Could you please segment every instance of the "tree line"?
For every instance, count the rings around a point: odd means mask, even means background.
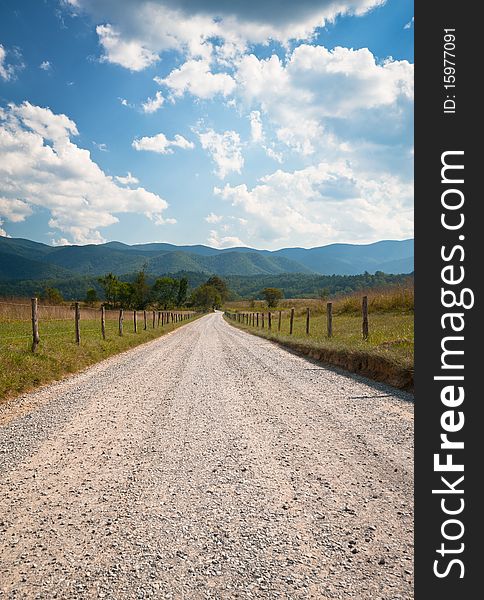
[[[205,282],[197,287],[189,293],[189,283],[187,277],[176,278],[167,276],[159,277],[151,285],[148,281],[144,271],[139,271],[132,281],[123,281],[111,272],[97,279],[103,290],[105,303],[109,308],[119,308],[143,310],[149,307],[161,310],[166,310],[174,308],[193,307],[205,309],[221,307],[230,294],[226,282],[218,276],[212,276]],[[86,300],[93,300],[95,289],[87,291]]]

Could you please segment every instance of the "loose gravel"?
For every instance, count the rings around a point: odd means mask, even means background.
[[[228,325],[219,312],[202,318],[166,336],[105,361],[77,375],[12,401],[0,409],[0,598],[211,599],[366,599],[404,600],[413,598],[413,397],[407,394],[303,359],[278,346]]]

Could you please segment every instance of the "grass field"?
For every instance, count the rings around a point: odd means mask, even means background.
[[[401,387],[408,388],[412,386],[414,353],[413,289],[380,291],[368,294],[369,310],[369,338],[364,340],[362,334],[361,299],[362,293],[333,299],[333,337],[327,338],[326,302],[317,299],[283,301],[278,308],[272,310],[272,330],[268,329],[267,306],[262,309],[265,313],[264,328],[259,316],[259,328],[229,320],[232,324],[256,334],[291,347],[323,360]],[[228,312],[246,312],[260,311],[263,304],[255,305],[247,303],[230,303],[225,307]],[[288,306],[296,307],[293,334],[289,334],[290,313]],[[310,334],[306,334],[306,307],[310,307]],[[282,308],[281,331],[278,330],[278,313]]]
[[[39,307],[39,331],[41,341],[35,354],[31,353],[32,335],[31,322],[25,318],[31,308],[18,303],[10,306],[0,305],[0,402],[8,398],[38,386],[61,378],[67,374],[76,372],[103,359],[156,338],[183,325],[186,321],[153,328],[151,317],[147,322],[147,329],[143,330],[143,319],[138,317],[138,331],[134,334],[133,311],[126,311],[123,326],[123,337],[118,335],[118,314],[114,311],[106,311],[106,340],[102,339],[101,332],[99,310],[81,308],[81,319],[80,324],[81,342],[79,346],[75,342],[73,311],[70,307]]]

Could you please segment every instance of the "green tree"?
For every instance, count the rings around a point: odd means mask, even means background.
[[[137,274],[132,284],[133,298],[133,308],[138,310],[145,309],[149,302],[150,289],[146,279],[146,275],[144,270],[140,270]]]
[[[136,308],[135,301],[134,288],[132,283],[119,281],[117,286],[118,302],[120,307],[127,309]]]
[[[117,276],[111,272],[106,275],[97,279],[104,291],[104,295],[107,305],[108,303],[111,307],[115,307],[118,300],[120,282]]]
[[[86,293],[85,299],[85,303],[90,306],[93,306],[99,300],[97,292],[95,288],[89,288]]]
[[[229,297],[230,293],[227,283],[225,280],[215,275],[213,275],[207,280],[206,285],[214,287],[219,293],[221,298],[222,303],[226,301]]]
[[[194,306],[202,308],[206,310],[210,308],[214,309],[220,307],[222,303],[222,299],[219,290],[214,286],[207,284],[203,284],[195,289],[192,294],[190,303]]]
[[[188,280],[186,277],[182,277],[179,281],[178,289],[177,298],[176,302],[178,307],[180,307],[184,305],[187,300],[188,288]]]
[[[49,304],[57,305],[58,304],[62,304],[64,300],[62,293],[56,288],[46,287],[42,295],[43,300],[44,300]]]
[[[261,293],[269,308],[273,308],[277,306],[278,302],[283,298],[283,293],[281,289],[277,288],[268,287],[263,289]]]
[[[177,299],[179,291],[179,281],[170,277],[162,277],[157,279],[152,287],[151,292],[152,301],[160,308],[166,310],[173,307],[177,303]]]

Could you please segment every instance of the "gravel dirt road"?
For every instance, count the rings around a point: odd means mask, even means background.
[[[0,409],[0,598],[204,599],[208,598],[323,599],[335,598],[400,600],[413,598],[413,470],[413,397],[376,383],[328,369],[293,354],[265,340],[231,327],[219,313],[204,317],[164,337],[107,360],[82,373],[11,402]]]

